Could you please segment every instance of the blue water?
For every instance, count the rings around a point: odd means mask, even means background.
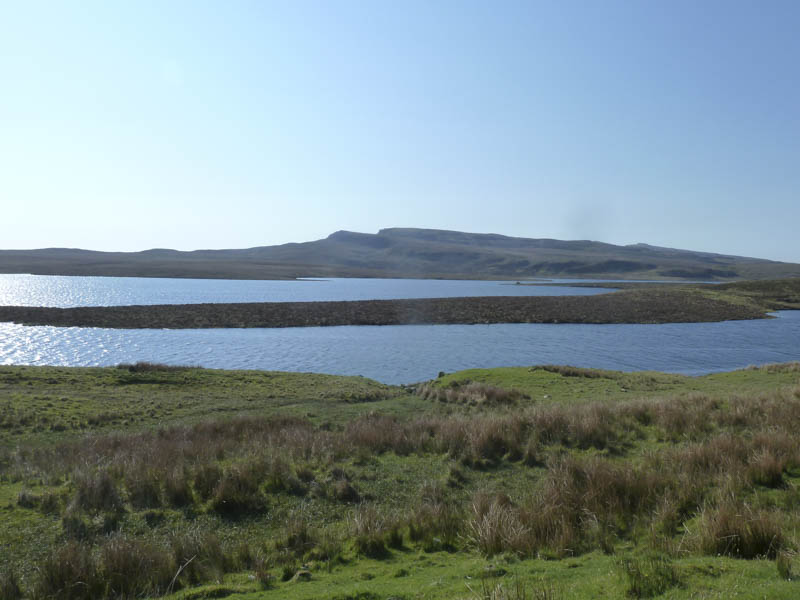
[[[800,311],[782,311],[776,319],[697,324],[626,325],[532,324],[337,327],[280,329],[127,330],[79,328],[27,327],[0,322],[0,364],[15,364],[92,366],[142,360],[230,369],[259,369],[361,375],[388,383],[410,383],[435,377],[440,370],[449,372],[467,368],[550,363],[623,370],[655,370],[687,374],[699,374],[741,368],[747,365],[800,360]]]
[[[460,325],[302,328],[286,329],[122,330],[89,328],[26,327],[0,322],[0,364],[100,366],[139,361],[195,365],[214,368],[282,370],[361,375],[389,383],[410,383],[435,377],[439,371],[453,371],[467,368],[550,363],[623,370],[655,370],[689,374],[700,374],[772,362],[800,360],[800,311],[783,311],[775,319],[701,324],[627,325],[536,324]],[[551,286],[535,287],[488,281],[341,279],[314,281],[248,281],[0,275],[0,305],[78,306],[210,302],[334,300],[502,295],[594,294],[605,290]]]
[[[189,279],[5,275],[0,274],[0,305],[61,307],[203,303],[314,301],[329,300],[361,300],[438,297],[495,296],[587,295],[611,291],[606,289],[516,285],[512,282],[393,279],[341,279],[273,281]],[[551,280],[555,283],[578,280]]]

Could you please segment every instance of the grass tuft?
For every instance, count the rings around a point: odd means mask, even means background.
[[[261,512],[266,509],[266,502],[259,486],[258,473],[249,469],[237,467],[233,467],[227,470],[217,485],[210,503],[210,509],[224,516],[233,518]]]
[[[2,569],[0,572],[0,600],[21,600],[23,597],[23,593],[16,573],[10,569]]]
[[[384,536],[386,532],[386,520],[379,509],[373,504],[361,504],[353,511],[351,519],[351,528],[354,548],[358,554],[371,558],[381,559],[386,557],[388,553],[384,540]]]
[[[745,504],[733,501],[727,501],[717,507],[704,509],[700,517],[698,528],[698,547],[701,552],[708,555],[721,555],[747,559],[764,558],[774,559],[781,550],[789,549],[790,545],[784,530],[784,524],[779,514],[773,511],[757,510]]]
[[[667,556],[650,554],[643,557],[625,557],[619,561],[618,568],[624,580],[626,594],[634,598],[649,598],[660,595],[672,588],[680,585],[681,581],[677,569]]]
[[[173,563],[177,565],[180,570],[178,582],[184,585],[194,585],[220,579],[227,570],[229,564],[219,539],[214,533],[194,527],[174,534],[170,540],[170,547]]]
[[[102,511],[107,512],[119,512],[125,509],[123,501],[115,482],[107,470],[102,470],[95,472],[80,470],[74,475],[73,484],[75,489],[70,508],[74,510],[95,513]]]
[[[106,588],[106,597],[132,598],[160,595],[166,591],[176,571],[174,559],[166,550],[147,542],[121,534],[110,537],[102,547],[100,557],[103,578]]]
[[[91,600],[104,597],[106,584],[88,545],[76,542],[69,542],[44,558],[36,568],[37,578],[32,595],[36,598],[57,598],[67,600]]]

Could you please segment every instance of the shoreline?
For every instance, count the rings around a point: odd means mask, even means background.
[[[39,307],[0,306],[0,322],[12,322],[24,325],[134,329],[272,328],[359,325],[499,324],[504,323],[644,324],[710,322],[769,318],[766,306],[713,297],[698,290],[660,288],[654,289],[635,289],[590,296],[479,297],[341,301],[148,305],[59,308]]]

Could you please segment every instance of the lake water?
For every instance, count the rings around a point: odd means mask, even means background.
[[[527,324],[346,327],[276,329],[126,330],[84,328],[28,327],[0,322],[0,364],[101,366],[141,360],[217,368],[282,370],[361,375],[389,383],[410,383],[435,377],[440,370],[449,372],[467,368],[549,363],[622,370],[654,370],[690,374],[729,370],[755,364],[800,360],[800,311],[780,311],[775,319],[699,324],[627,325]],[[27,291],[18,281],[32,276],[3,276],[0,280],[15,280],[13,291],[0,292],[4,304],[95,305],[102,296],[110,304],[216,301],[344,299],[474,295],[508,295],[512,293],[539,294],[544,288],[508,285],[492,282],[417,281],[403,280],[337,280],[321,282],[244,282],[188,280],[87,278],[37,278]],[[159,299],[152,299],[138,284],[150,286]],[[557,290],[597,293],[596,289],[562,288]],[[323,298],[306,290],[325,290]]]
[[[0,274],[0,306],[43,306],[58,307],[206,303],[368,300],[444,297],[497,296],[590,295],[610,291],[596,288],[573,288],[555,285],[541,286],[514,285],[514,282],[498,281],[386,279],[340,279],[276,281],[187,279],[10,275]],[[551,280],[554,284],[579,280]]]

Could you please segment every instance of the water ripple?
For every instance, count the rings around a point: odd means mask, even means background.
[[[777,319],[696,324],[626,325],[527,324],[342,327],[275,329],[129,330],[84,328],[27,327],[0,322],[0,364],[83,366],[103,366],[142,360],[230,369],[260,369],[362,375],[389,383],[407,383],[432,378],[440,371],[453,371],[467,368],[551,363],[624,370],[655,370],[688,374],[697,374],[734,369],[754,364],[800,360],[800,311],[782,311]]]
[[[518,286],[508,282],[394,279],[348,279],[273,281],[217,280],[160,278],[84,277],[18,275],[0,275],[0,305],[65,307],[205,303],[312,301],[327,300],[357,300],[481,296],[588,295],[602,293],[610,290],[594,288],[573,288],[562,286]]]

